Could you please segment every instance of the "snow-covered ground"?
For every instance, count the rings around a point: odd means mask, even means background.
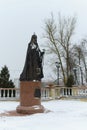
[[[42,102],[42,104],[45,108],[50,110],[50,112],[46,113],[40,113],[31,115],[23,116],[14,116],[10,117],[2,116],[0,118],[0,130],[87,130],[87,102],[78,101],[72,100],[58,100],[54,101]],[[9,101],[5,102],[1,102],[0,100],[0,113],[10,110],[15,110],[17,106],[20,103],[16,102],[11,102]]]

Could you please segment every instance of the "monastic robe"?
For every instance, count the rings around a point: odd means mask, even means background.
[[[28,81],[39,80],[40,82],[41,78],[43,78],[43,72],[42,61],[44,52],[41,52],[37,43],[31,43],[31,41],[28,45],[27,53],[25,63],[24,68],[20,76],[20,81]]]

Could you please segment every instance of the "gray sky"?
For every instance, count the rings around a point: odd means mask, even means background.
[[[14,78],[18,78],[22,70],[24,65],[26,52],[28,44],[28,43],[30,40],[31,36],[33,33],[34,32],[37,34],[38,38],[38,42],[41,47],[44,42],[44,40],[42,37],[42,33],[45,31],[43,30],[44,24],[44,20],[49,17],[50,17],[50,13],[53,12],[56,17],[59,11],[63,16],[72,16],[76,15],[77,17],[76,33],[75,38],[76,41],[79,41],[81,37],[87,36],[87,27],[86,29],[87,21],[87,0],[42,0],[0,0],[0,69],[5,65],[7,65],[10,71],[11,77]],[[47,69],[45,65],[44,65],[46,69]],[[45,71],[48,73],[50,72]]]

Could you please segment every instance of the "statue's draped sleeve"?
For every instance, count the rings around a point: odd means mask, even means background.
[[[27,74],[28,63],[29,61],[28,60],[30,59],[28,59],[30,48],[29,43],[28,46],[26,56],[25,64],[22,72],[20,76],[20,80],[26,80],[27,76],[26,78]]]

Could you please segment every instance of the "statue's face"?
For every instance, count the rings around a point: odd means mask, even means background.
[[[32,41],[33,43],[37,43],[37,38],[33,38]]]

